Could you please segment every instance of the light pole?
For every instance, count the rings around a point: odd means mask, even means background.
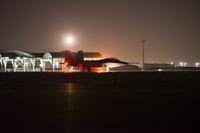
[[[146,40],[141,40],[142,46],[142,70],[144,70],[145,66],[145,50],[144,47],[145,49],[145,44]]]

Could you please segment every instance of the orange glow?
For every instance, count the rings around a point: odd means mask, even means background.
[[[105,72],[103,67],[91,67],[91,72],[93,72],[100,73]]]
[[[69,64],[66,60],[64,63],[64,66],[68,66]]]

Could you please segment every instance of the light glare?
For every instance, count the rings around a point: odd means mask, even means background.
[[[199,67],[200,65],[200,63],[198,62],[194,64],[196,65],[194,66]]]
[[[71,35],[67,36],[66,35],[64,42],[65,40],[65,43],[70,45],[74,44],[75,40],[75,37]]]
[[[182,66],[185,64],[182,62],[180,62],[179,65]]]

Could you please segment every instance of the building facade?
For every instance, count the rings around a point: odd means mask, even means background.
[[[71,72],[76,71],[80,71],[79,66],[78,68],[79,63],[80,61],[80,63],[85,60],[98,60],[102,58],[101,54],[97,52],[84,52],[80,51],[76,53],[73,53],[69,51],[55,52],[32,53],[31,53],[18,50],[1,50],[0,53],[0,71],[5,72],[11,72],[9,71],[16,72],[27,72],[52,71]]]

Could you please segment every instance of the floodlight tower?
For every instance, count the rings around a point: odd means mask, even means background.
[[[145,66],[145,44],[146,40],[141,40],[142,46],[142,70],[144,70]]]

